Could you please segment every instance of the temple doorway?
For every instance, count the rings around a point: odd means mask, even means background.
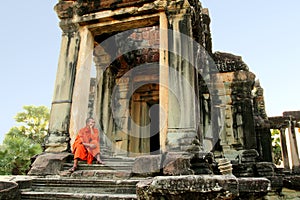
[[[141,154],[160,154],[160,147],[159,114],[160,116],[159,107],[159,84],[148,84],[144,85],[136,90],[133,95],[131,101],[130,116],[131,114],[132,121],[130,125],[130,130],[128,147],[128,151],[130,155]]]
[[[159,154],[160,152],[160,136],[159,132],[160,126],[160,122],[159,118],[160,114],[159,106],[158,102],[153,103],[155,104],[148,104],[148,105],[150,108],[149,114],[150,116],[150,152],[152,155],[155,154]]]

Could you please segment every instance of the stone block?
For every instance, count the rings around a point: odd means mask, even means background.
[[[140,156],[136,158],[133,165],[132,170],[133,175],[138,176],[152,176],[156,175],[160,173],[162,157],[162,155],[149,155],[145,156]]]
[[[266,193],[270,190],[271,184],[270,180],[269,180],[265,178],[238,178],[239,192],[242,193]]]
[[[286,188],[299,190],[300,186],[300,175],[296,175],[294,176],[290,176],[284,177],[283,182],[283,183]]]
[[[170,152],[166,154],[166,157],[163,163],[163,174],[166,175],[188,175],[193,174],[193,171],[190,169],[191,165],[190,160],[191,162],[192,156],[191,154],[187,155],[183,155],[182,153],[172,153]]]
[[[0,181],[0,199],[3,200],[8,200],[13,199],[17,200],[21,199],[21,196],[19,191],[18,184],[14,182],[10,181]]]
[[[39,176],[48,175],[57,175],[62,168],[63,167],[63,163],[72,155],[69,153],[63,152],[65,153],[44,153],[39,155],[34,162],[29,172],[27,173],[30,175],[41,175]]]
[[[199,200],[210,199],[232,199],[238,195],[238,184],[235,176],[221,176],[199,175],[188,175],[186,176],[158,176],[146,181],[142,181],[137,184],[137,193],[138,199],[159,199],[162,195],[165,199],[174,200],[195,199]]]

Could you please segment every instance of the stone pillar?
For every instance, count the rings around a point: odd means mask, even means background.
[[[98,122],[100,131],[104,134],[100,134],[100,142],[102,151],[103,153],[106,148],[107,152],[111,152],[112,148],[112,125],[113,127],[112,120],[111,112],[110,97],[112,92],[111,88],[114,83],[111,70],[109,66],[111,62],[111,54],[107,53],[104,47],[99,44],[94,48],[94,61],[96,69],[96,82],[97,88],[96,86],[95,105],[95,116],[99,117]]]
[[[73,89],[75,79],[77,63],[81,37],[76,24],[61,27],[63,31],[62,37],[60,54],[59,58],[58,67],[55,84],[52,105],[50,115],[48,136],[46,137],[45,144],[45,152],[61,152],[69,150],[69,129],[70,111],[72,103]]]
[[[168,116],[168,138],[167,136],[169,150],[174,151],[185,151],[197,135],[196,124],[196,117],[195,100],[196,96],[195,91],[195,77],[193,44],[191,39],[192,35],[191,18],[190,14],[187,13],[188,7],[187,9],[177,10],[176,13],[171,12],[168,16],[169,23],[169,27],[172,31],[169,35],[168,39],[169,53],[169,92],[168,99],[169,97]]]
[[[288,153],[287,144],[285,131],[286,129],[287,128],[283,127],[281,128],[280,129],[280,133],[281,149],[282,156],[284,167],[284,169],[289,170],[290,170],[289,161]]]
[[[159,93],[160,115],[160,141],[161,151],[162,153],[166,152],[167,148],[166,147],[167,143],[168,123],[168,112],[169,106],[168,108],[169,92],[168,88],[169,82],[168,83],[169,78],[169,70],[168,72],[169,64],[169,60],[168,56],[169,54],[167,50],[168,48],[168,41],[167,39],[163,40],[160,38],[168,38],[168,20],[166,15],[164,12],[160,12],[160,28],[159,33],[160,41],[159,64],[160,62],[159,71]]]
[[[90,88],[90,84],[91,78],[90,76],[91,72],[91,68],[93,55],[94,41],[92,33],[85,27],[81,27],[79,30],[80,38],[81,38],[76,70],[76,75],[73,92],[71,110],[72,110],[70,120],[70,127],[69,131],[71,139],[71,145],[75,139],[76,134],[78,133],[79,129],[85,126],[85,122],[87,117],[94,117],[97,122],[96,116],[88,116],[88,108]]]
[[[296,135],[295,134],[295,122],[292,120],[290,120],[288,126],[288,132],[290,143],[290,153],[291,158],[292,170],[300,170],[300,164],[298,151]]]

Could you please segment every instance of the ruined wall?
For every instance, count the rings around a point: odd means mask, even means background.
[[[254,84],[255,79],[255,75],[250,72],[246,64],[242,61],[241,57],[232,54],[219,52],[215,52],[213,56],[214,56],[214,60],[218,69],[219,73],[214,75],[218,77],[223,80],[225,89],[225,93],[224,95],[226,100],[225,105],[225,128],[224,132],[220,135],[220,144],[225,155],[229,156],[232,154],[232,150],[255,149],[256,147],[256,137],[254,129],[253,108],[252,96],[251,92]]]
[[[272,161],[271,150],[271,141],[270,128],[265,109],[263,91],[258,82],[255,82],[255,75],[250,71],[248,67],[243,61],[241,57],[228,53],[216,52],[212,55],[217,68],[218,72],[213,75],[215,78],[223,81],[223,86],[225,89],[225,94],[219,94],[221,99],[225,99],[225,114],[224,129],[220,136],[220,142],[216,145],[215,150],[224,152],[224,156],[234,160],[240,150],[254,149],[259,152],[259,159],[263,161]],[[210,123],[211,116],[206,116],[206,123]],[[208,103],[211,98],[206,91],[207,99]]]

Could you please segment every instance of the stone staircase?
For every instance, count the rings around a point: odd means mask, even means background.
[[[21,199],[27,200],[32,199],[40,199],[38,200],[47,199],[51,200],[53,199],[60,200],[69,199],[73,199],[110,200],[130,200],[137,199],[136,192],[136,184],[142,179],[131,176],[131,170],[134,160],[129,158],[110,158],[102,159],[105,164],[96,164],[88,165],[82,162],[79,162],[78,169],[72,173],[68,172],[68,169],[72,167],[72,163],[65,163],[62,170],[59,175],[40,177],[33,177],[31,189],[22,190],[21,195]]]

